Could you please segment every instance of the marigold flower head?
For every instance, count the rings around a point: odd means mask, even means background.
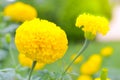
[[[80,28],[81,26],[82,28],[82,30],[86,33],[84,34],[86,38],[91,40],[95,38],[97,32],[103,34],[101,35],[106,35],[109,30],[109,23],[107,19],[103,17],[91,15],[92,14],[84,14],[86,13],[83,14],[78,16],[76,22],[76,24],[75,25]]]
[[[5,16],[9,16],[11,20],[13,20],[19,22],[24,22],[26,20],[31,20],[37,17],[37,13],[36,9],[29,5],[22,2],[18,2],[11,4],[5,7],[4,10],[4,14]]]
[[[93,80],[91,76],[89,75],[80,75],[77,80]]]
[[[95,54],[93,55],[84,63],[82,65],[80,69],[80,72],[83,74],[91,75],[96,73],[97,71],[98,73],[98,69],[99,70],[101,66],[102,58],[100,55]]]
[[[101,55],[106,57],[112,55],[113,51],[113,48],[109,46],[108,46],[104,48],[102,48],[100,54],[101,52]]]
[[[15,42],[16,46],[20,53],[22,53],[28,57],[35,61],[46,63],[51,63],[61,58],[62,58],[66,51],[68,46],[68,42],[66,34],[61,28],[57,26],[53,23],[46,20],[42,20],[35,18],[37,19],[34,19],[30,21],[25,21],[21,26],[20,25],[16,31],[15,40]]]
[[[95,80],[102,80],[99,78],[95,78]],[[112,79],[107,78],[106,80],[110,80]]]
[[[74,64],[80,63],[83,59],[83,56],[81,54],[74,62]],[[71,62],[76,56],[76,54],[73,54],[70,59],[71,59]]]
[[[21,65],[27,67],[31,68],[32,66],[33,60],[32,60],[24,55],[25,54],[20,53],[18,56],[19,61]],[[34,70],[38,70],[44,67],[45,64],[43,63],[37,63],[34,69]]]

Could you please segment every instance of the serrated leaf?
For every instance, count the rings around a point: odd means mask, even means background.
[[[15,69],[11,68],[7,68],[0,70],[0,80],[27,80],[23,78],[18,74],[16,73]]]
[[[2,30],[2,33],[14,32],[15,30],[19,25],[17,24],[10,24],[10,25]]]

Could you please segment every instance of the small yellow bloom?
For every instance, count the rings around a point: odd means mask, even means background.
[[[81,54],[74,62],[74,64],[78,64],[79,63],[83,60],[83,56]],[[76,56],[76,54],[73,54],[70,59],[71,59],[71,62]]]
[[[99,78],[95,78],[95,80],[102,80]],[[111,80],[112,79],[107,78],[107,80]]]
[[[80,72],[83,74],[91,75],[96,73],[97,71],[98,73],[98,69],[99,70],[101,66],[102,58],[100,55],[95,54],[93,55],[88,59],[89,60],[82,64],[82,65],[80,69]]]
[[[104,48],[102,48],[100,54],[101,52],[102,56],[107,56],[105,57],[112,55],[113,51],[113,48],[109,46],[108,46]]]
[[[36,9],[29,5],[22,2],[18,2],[11,4],[5,7],[4,10],[4,14],[5,16],[9,16],[11,20],[17,21],[20,22],[24,22],[26,20],[31,20],[37,17],[37,13]]]
[[[25,56],[25,55],[20,53],[18,57],[20,64],[23,66],[31,68],[32,66],[33,61],[29,58]],[[34,69],[34,70],[38,70],[44,67],[45,64],[43,63],[37,63]]]
[[[92,64],[100,65],[102,62],[102,56],[101,56],[98,54],[94,54],[90,56],[88,60],[88,61],[94,63]]]
[[[15,40],[15,42],[16,46],[20,53],[22,53],[33,60],[34,61],[36,61],[46,63],[51,63],[63,57],[68,47],[68,42],[66,34],[60,27],[53,23],[46,20],[41,20],[36,18],[30,21],[25,21],[21,26],[20,25],[16,31]]]
[[[92,63],[89,62],[87,62],[83,64],[82,65],[80,69],[80,72],[83,74],[92,75],[96,73],[96,71],[97,73],[100,68],[100,65],[96,65],[91,62]]]
[[[91,76],[87,75],[80,75],[78,79],[76,80],[93,80]]]
[[[86,13],[83,14],[78,16],[76,22],[76,24],[75,25],[80,28],[81,26],[82,28],[82,30],[86,33],[84,35],[86,36],[84,37],[91,40],[95,38],[97,32],[103,34],[101,35],[106,35],[109,30],[109,23],[107,19],[103,17],[91,15],[92,14],[84,14]]]

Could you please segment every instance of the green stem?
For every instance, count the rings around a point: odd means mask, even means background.
[[[16,62],[14,61],[16,61],[11,49],[11,44],[9,44],[9,53],[10,55],[14,66],[16,66]]]
[[[77,55],[73,60],[68,66],[63,73],[64,74],[67,72],[70,67],[74,62],[84,51],[88,46],[90,41],[86,39],[83,46],[80,50]]]
[[[107,78],[108,70],[104,68],[102,71],[101,76],[100,75],[101,80],[107,80]]]
[[[31,78],[32,73],[35,66],[37,62],[38,61],[33,61],[32,67],[29,73],[28,80],[32,79]]]

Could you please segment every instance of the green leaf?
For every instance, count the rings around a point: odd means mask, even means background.
[[[5,59],[7,55],[7,51],[0,49],[0,61],[1,61]]]
[[[16,73],[15,69],[11,68],[7,68],[0,70],[0,80],[27,80],[23,78],[18,74]]]

